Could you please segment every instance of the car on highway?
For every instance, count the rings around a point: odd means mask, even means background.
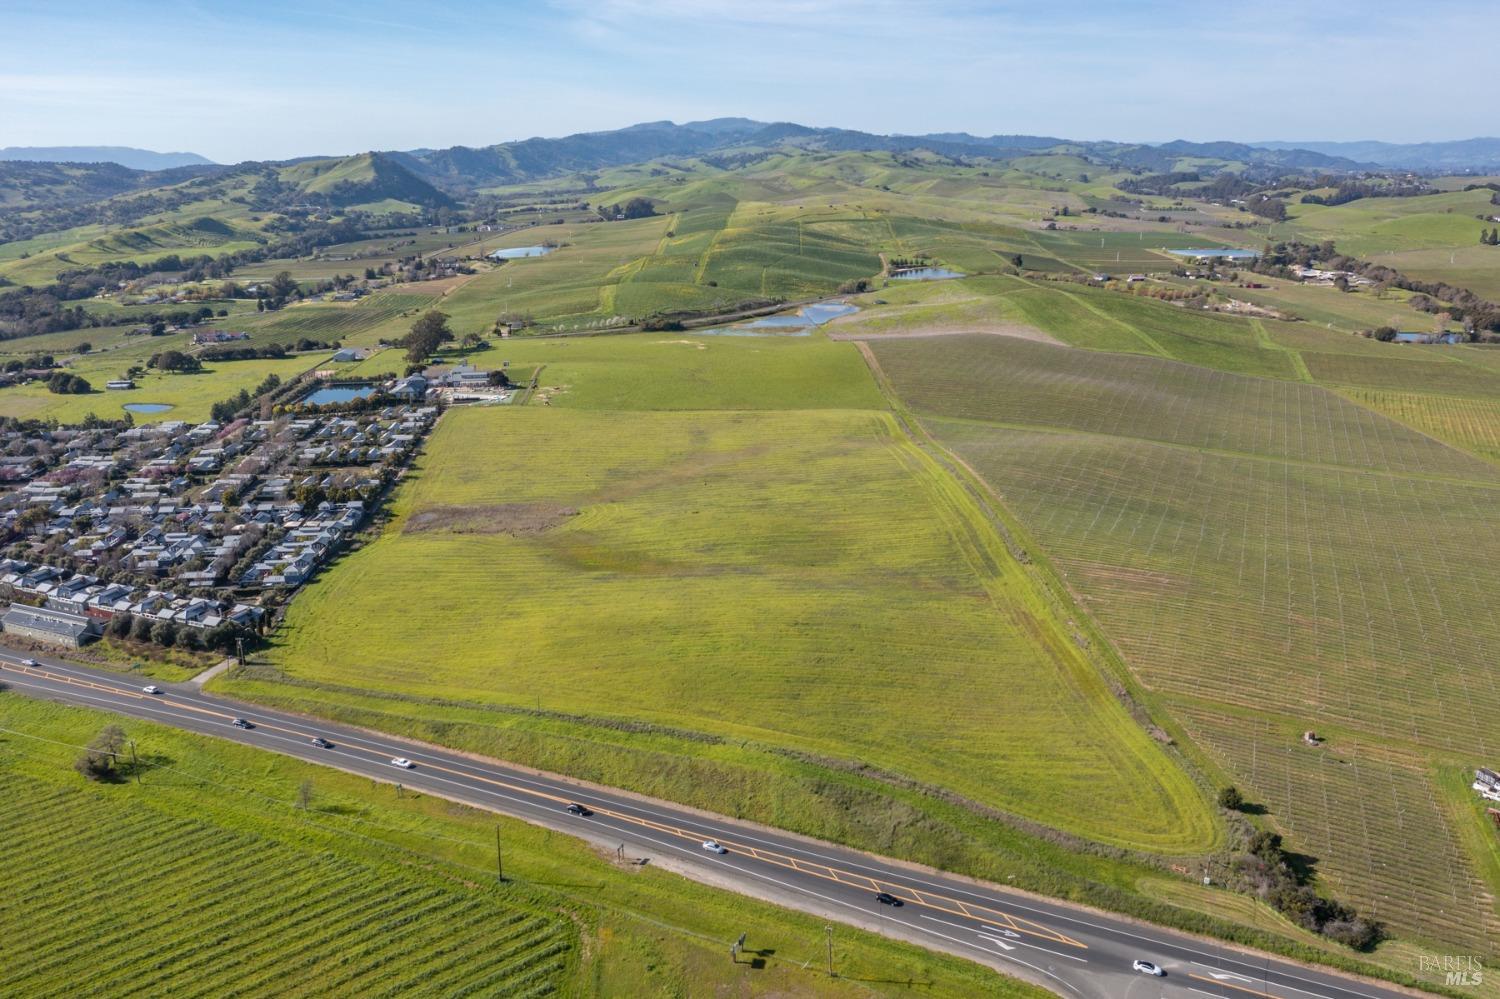
[[[1164,977],[1166,973],[1162,968],[1155,964],[1145,960],[1138,959],[1134,961],[1132,966],[1135,971],[1156,977]]]
[[[413,769],[415,765],[409,759],[398,757],[390,760],[390,765],[404,769]]]
[[[875,897],[877,902],[894,907],[900,907],[904,904],[903,900],[887,892],[880,892]]]
[[[328,749],[333,748],[333,744],[319,735],[311,739],[311,745],[317,748],[324,749]]]
[[[238,728],[247,730],[255,728],[254,724],[243,718],[236,717],[230,723],[231,725]]]
[[[720,855],[727,854],[729,851],[715,840],[710,839],[702,842],[701,847],[704,851]]]
[[[21,665],[28,667],[36,667],[40,665],[38,661],[32,658],[28,658],[21,660]]]
[[[152,685],[147,685],[142,688],[142,693],[149,695],[157,695],[163,692],[157,685],[151,684]]]
[[[582,817],[588,817],[593,814],[592,810],[581,804],[577,803],[571,803],[567,805],[565,810],[570,814]]]

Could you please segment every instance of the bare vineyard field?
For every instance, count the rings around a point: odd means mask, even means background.
[[[1082,599],[1144,684],[1170,701],[1207,705],[1182,719],[1236,777],[1263,794],[1294,848],[1318,855],[1340,884],[1354,884],[1397,930],[1430,939],[1468,942],[1493,924],[1493,899],[1469,892],[1462,924],[1440,920],[1441,901],[1478,875],[1430,802],[1423,768],[1434,753],[1489,759],[1499,751],[1500,682],[1492,667],[1500,626],[1489,583],[1500,547],[1491,519],[1500,502],[1500,474],[1493,466],[1315,386],[1225,375],[1150,358],[1107,356],[996,337],[875,343],[881,366],[933,431],[991,482]],[[1359,780],[1270,777],[1264,748],[1226,715],[1273,716],[1294,737],[1306,728],[1350,734],[1350,758],[1385,782],[1372,795]],[[1406,808],[1420,802],[1431,829],[1394,838],[1381,851],[1407,853],[1414,842],[1443,844],[1459,868],[1417,893],[1399,864],[1368,866],[1366,837],[1388,834],[1377,811]],[[1399,764],[1368,749],[1376,745],[1399,747]],[[1350,833],[1358,822],[1376,832]]]
[[[1172,707],[1215,755],[1235,763],[1251,799],[1266,806],[1334,886],[1336,894],[1419,939],[1438,944],[1456,944],[1494,957],[1500,930],[1493,889],[1477,876],[1446,817],[1425,760],[1366,741],[1336,737],[1316,749],[1302,744],[1297,727],[1243,711],[1232,714],[1182,702]]]

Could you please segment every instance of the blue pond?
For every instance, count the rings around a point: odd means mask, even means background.
[[[964,277],[962,273],[945,268],[928,266],[898,272],[891,275],[891,280],[916,281],[939,280]]]
[[[174,408],[172,404],[152,403],[125,403],[122,408],[127,411],[134,413],[149,414],[153,414],[165,412]]]
[[[1452,344],[1464,342],[1461,334],[1431,334],[1408,332],[1396,334],[1394,338],[1395,342],[1404,343],[1433,344],[1433,343]]]
[[[302,404],[321,405],[331,403],[346,402],[356,399],[366,398],[374,393],[377,388],[373,385],[352,385],[348,386],[329,386],[317,389],[310,393],[301,400]]]
[[[1180,256],[1199,258],[1234,259],[1252,259],[1258,256],[1258,252],[1242,249],[1214,248],[1200,248],[1198,249],[1169,249],[1169,253]]]
[[[835,318],[859,311],[857,306],[839,302],[826,302],[807,306],[795,313],[786,313],[769,316],[740,325],[693,331],[694,335],[749,336],[781,335],[800,336],[809,335],[811,328],[828,322]]]
[[[498,249],[489,254],[489,258],[505,260],[544,256],[557,248],[555,246],[532,246]]]

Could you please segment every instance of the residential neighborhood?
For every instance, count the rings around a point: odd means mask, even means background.
[[[412,400],[354,412],[291,413],[264,420],[59,428],[11,427],[0,434],[0,597],[10,604],[2,619],[5,632],[76,647],[100,636],[115,617],[139,622],[131,637],[150,638],[152,625],[168,621],[176,633],[257,633],[275,608],[345,547],[430,432],[440,411],[416,393]]]

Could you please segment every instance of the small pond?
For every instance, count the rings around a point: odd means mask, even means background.
[[[1423,333],[1404,332],[1395,334],[1394,341],[1400,343],[1435,344],[1435,343],[1448,344],[1463,343],[1463,335],[1450,333],[1440,335]]]
[[[838,317],[859,311],[857,306],[842,302],[823,302],[807,306],[794,313],[781,313],[733,326],[691,331],[694,335],[742,336],[787,335],[794,336],[808,336],[812,327],[822,325]]]
[[[344,402],[365,398],[373,394],[377,390],[375,385],[342,385],[340,386],[326,386],[315,390],[302,398],[301,404],[320,405]]]
[[[890,279],[905,281],[923,281],[962,278],[964,274],[947,268],[932,266],[927,266],[900,271],[892,274]]]
[[[1200,249],[1169,249],[1169,253],[1180,256],[1198,258],[1233,259],[1253,259],[1260,255],[1255,251],[1240,249],[1218,248],[1202,248]]]
[[[553,251],[557,247],[537,245],[533,246],[506,248],[493,251],[488,256],[492,259],[508,260],[543,256]]]
[[[122,408],[127,411],[134,413],[147,414],[154,414],[166,412],[174,408],[172,404],[154,403],[143,403],[129,403],[123,404]]]

